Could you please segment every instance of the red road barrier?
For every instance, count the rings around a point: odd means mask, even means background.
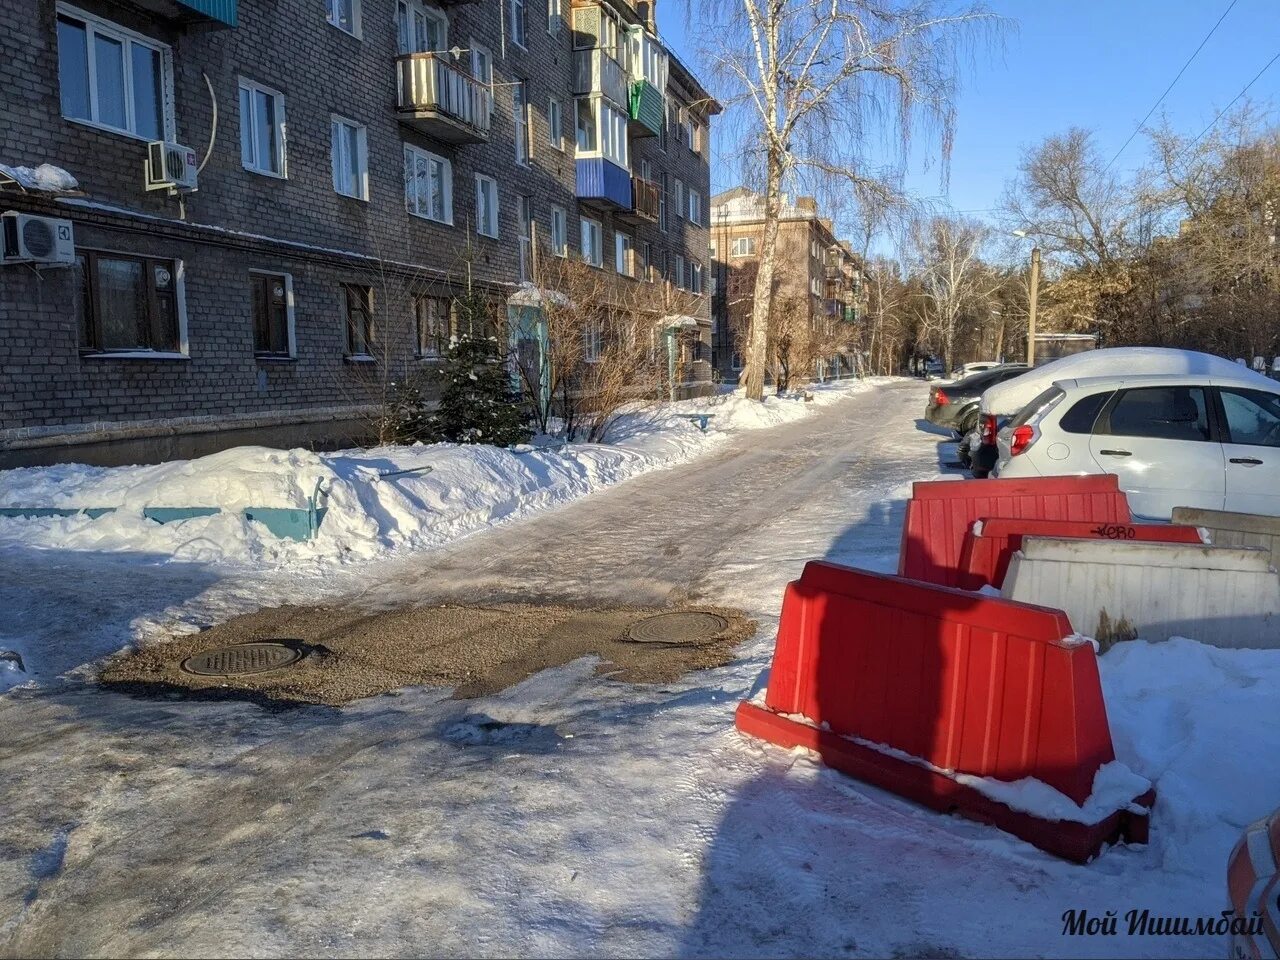
[[[1062,642],[1073,630],[1063,612],[813,561],[786,591],[765,704],[741,703],[736,720],[740,731],[786,747],[802,746],[818,751],[828,765],[937,809],[994,824],[1046,850],[1082,862],[1120,835],[1144,842],[1145,816],[1119,810],[1098,825],[1047,821],[1000,804],[948,775],[948,771],[1011,781],[1034,776],[1081,804],[1089,797],[1098,767],[1115,759],[1093,651],[1089,645]]]
[[[1203,542],[1198,529],[1193,526],[1161,523],[1138,523],[992,518],[983,517],[968,527],[964,534],[957,567],[956,585],[974,591],[985,585],[1001,586],[1007,572],[1010,558],[1021,547],[1024,536],[1199,544]]]
[[[980,517],[995,517],[1111,523],[1130,523],[1131,517],[1126,498],[1119,489],[1116,475],[1102,475],[1011,479],[915,482],[904,521],[898,573],[902,576],[948,586],[958,586],[960,552],[966,530]]]

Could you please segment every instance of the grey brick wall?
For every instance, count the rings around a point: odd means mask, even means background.
[[[515,164],[511,87],[497,86],[490,142],[457,146],[440,143],[399,122],[396,113],[394,0],[363,0],[359,40],[326,23],[324,0],[241,0],[237,29],[188,28],[121,2],[78,0],[72,5],[171,46],[176,137],[203,158],[214,131],[214,98],[217,105],[216,137],[197,192],[178,200],[143,190],[145,142],[61,117],[54,0],[0,0],[0,88],[0,163],[32,165],[47,161],[68,168],[80,181],[87,203],[66,203],[18,193],[0,192],[0,206],[74,219],[78,246],[177,258],[184,262],[188,358],[171,360],[82,356],[77,346],[74,273],[66,269],[0,268],[0,448],[27,445],[33,435],[92,433],[94,425],[147,424],[171,433],[192,417],[288,417],[366,402],[373,373],[344,361],[345,330],[339,283],[364,282],[386,291],[379,304],[398,313],[382,320],[387,361],[415,370],[405,289],[432,286],[443,292],[463,275],[464,253],[470,250],[474,279],[500,294],[518,279],[517,196],[532,196],[538,235],[548,237],[551,203],[569,210],[569,245],[579,243],[574,186],[571,37],[567,29],[548,34],[543,0],[529,0],[528,50],[504,41],[497,0],[449,6],[449,44],[468,49],[477,40],[494,52],[495,82],[526,79],[534,115],[532,164]],[[284,93],[287,119],[287,180],[257,175],[241,167],[238,78],[243,76]],[[258,360],[253,353],[248,271],[277,270],[293,276],[298,357],[289,363]],[[405,211],[402,155],[405,142],[451,158],[454,226],[431,223]],[[330,114],[344,115],[367,126],[370,190],[368,202],[342,197],[331,187]],[[671,137],[664,153],[657,138],[633,141],[633,170],[644,156],[703,193],[704,221],[709,214],[708,162]],[[673,218],[669,233],[645,225],[627,230],[652,244],[660,263],[671,249],[704,263],[704,283],[710,280],[707,230]],[[475,234],[475,173],[493,175],[500,188],[500,235],[495,241]],[[564,103],[564,153],[548,144],[546,105],[553,94]],[[605,216],[606,269],[612,269],[613,223]]]

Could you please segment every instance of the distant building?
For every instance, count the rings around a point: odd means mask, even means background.
[[[857,326],[867,302],[862,264],[848,243],[836,236],[831,220],[821,215],[815,198],[804,196],[784,202],[778,233],[775,299],[802,298],[808,302],[812,328],[834,346],[830,353],[816,358],[810,376],[820,380],[851,376],[856,370]],[[749,312],[764,227],[764,202],[761,196],[742,186],[714,195],[711,205],[710,240],[715,286],[712,299],[712,361],[723,380],[736,381],[743,367],[738,337],[744,328],[742,318]]]

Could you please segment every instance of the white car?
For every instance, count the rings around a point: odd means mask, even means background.
[[[975,373],[986,371],[1002,365],[1000,361],[980,361],[967,363],[956,369],[952,374],[952,379],[957,380],[963,379]]]
[[[1135,517],[1169,520],[1176,505],[1280,516],[1280,386],[1242,370],[1239,376],[1180,374],[1103,377],[1057,381],[1035,398],[999,431],[996,476],[1027,477],[1114,473]]]

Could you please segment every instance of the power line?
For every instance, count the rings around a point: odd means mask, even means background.
[[[1178,72],[1133,131],[1125,142],[1109,162],[1103,171],[1104,175],[1143,128],[1148,120],[1175,85],[1239,0],[1232,0],[1227,7]]]
[[[1280,60],[1280,53],[1277,53],[1254,77],[1213,119],[1193,140],[1188,143],[1183,152],[1188,151],[1206,135],[1209,131],[1227,112],[1273,64]]]

